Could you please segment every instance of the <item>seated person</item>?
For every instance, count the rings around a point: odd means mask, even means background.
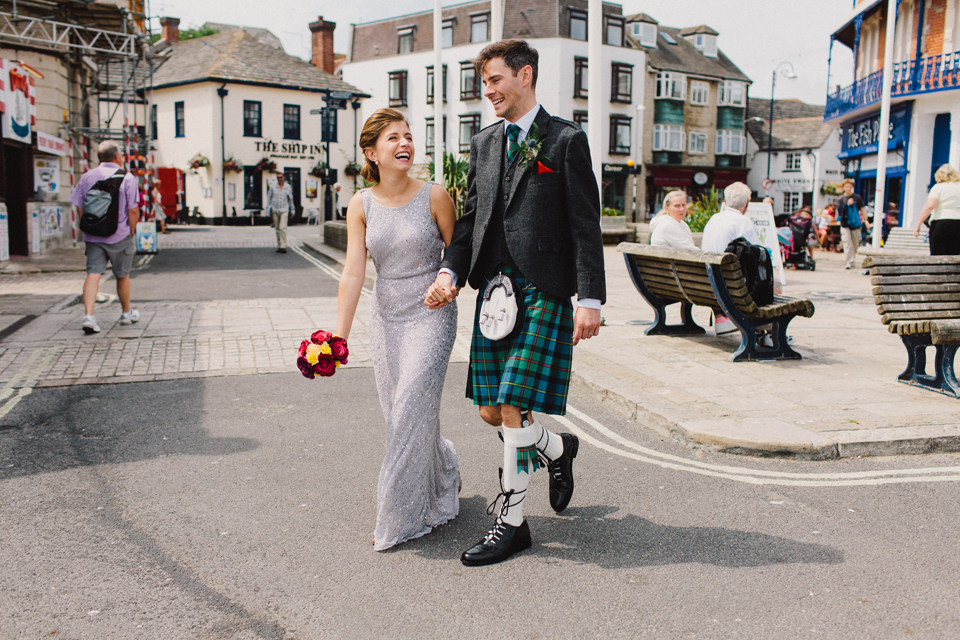
[[[737,238],[742,237],[754,244],[760,244],[759,235],[752,221],[744,215],[750,202],[751,189],[742,182],[735,182],[724,188],[724,204],[720,211],[711,217],[704,228],[701,249],[708,252],[723,253],[730,242]],[[715,331],[718,336],[738,332],[736,325],[724,316],[717,315],[715,323]]]
[[[691,250],[695,251],[699,250],[694,243],[690,229],[684,220],[686,216],[687,208],[686,194],[682,191],[675,191],[668,193],[664,200],[663,210],[650,221],[651,234],[650,241],[651,246],[657,246]]]

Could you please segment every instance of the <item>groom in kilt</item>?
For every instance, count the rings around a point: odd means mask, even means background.
[[[502,120],[482,130],[471,141],[468,190],[463,217],[458,220],[438,277],[427,293],[425,303],[435,309],[452,301],[464,280],[479,291],[470,355],[467,394],[479,408],[481,419],[501,428],[504,447],[501,492],[490,508],[492,515],[500,504],[494,524],[481,541],[463,553],[460,560],[469,567],[497,563],[531,546],[530,530],[522,512],[530,474],[544,465],[548,468],[550,504],[557,513],[566,509],[574,489],[572,464],[580,446],[576,435],[546,431],[535,418],[535,412],[564,415],[571,371],[573,346],[598,334],[605,291],[599,196],[586,136],[576,124],[549,115],[537,102],[538,53],[523,40],[504,40],[487,46],[474,62],[485,86],[484,94]],[[478,325],[484,288],[500,273],[514,281],[521,308],[515,331],[501,340],[490,340],[482,335]],[[578,296],[576,313],[570,298]]]

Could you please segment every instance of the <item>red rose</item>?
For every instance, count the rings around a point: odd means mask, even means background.
[[[313,368],[314,372],[319,376],[324,377],[329,377],[335,374],[336,368],[336,364],[334,358],[328,354],[321,354],[316,364]]]
[[[304,377],[311,379],[315,377],[314,373],[314,369],[313,365],[310,365],[306,358],[301,357],[297,359],[297,364],[298,368]]]
[[[328,343],[331,349],[331,355],[337,360],[344,362],[349,353],[348,345],[344,338],[337,336],[332,336]]]
[[[311,341],[316,344],[323,344],[324,342],[328,342],[332,335],[331,333],[323,330],[318,330],[311,335]]]
[[[303,340],[300,345],[297,356],[300,358],[306,358],[306,350],[311,341],[307,340]]]

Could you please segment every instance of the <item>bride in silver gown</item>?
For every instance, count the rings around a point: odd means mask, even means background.
[[[430,310],[424,303],[425,293],[436,278],[443,250],[451,240],[455,221],[454,204],[442,186],[408,177],[414,161],[414,142],[403,114],[391,109],[379,109],[366,121],[359,141],[365,157],[362,176],[375,185],[352,196],[347,209],[348,244],[346,261],[339,285],[337,333],[348,339],[364,280],[367,250],[371,254],[377,274],[370,320],[371,344],[376,384],[386,424],[386,450],[379,477],[377,519],[374,532],[374,550],[384,550],[427,533],[458,515],[458,458],[452,442],[440,436],[439,408],[445,375],[456,332],[456,305]]]

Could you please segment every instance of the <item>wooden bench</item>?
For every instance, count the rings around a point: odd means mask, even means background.
[[[730,361],[781,359],[801,359],[801,355],[789,347],[786,333],[787,325],[797,315],[812,317],[814,305],[808,300],[776,295],[772,304],[760,308],[750,297],[736,255],[684,250],[621,242],[617,250],[623,253],[628,271],[637,290],[655,310],[655,321],[644,333],[648,335],[679,335],[702,334],[706,331],[692,320],[692,305],[705,306],[729,318],[740,331],[742,339],[739,348],[729,357]],[[757,328],[772,325],[773,348],[757,344]],[[680,303],[681,325],[668,325],[666,321],[666,306]]]
[[[893,256],[930,256],[928,232],[921,233],[920,237],[914,237],[912,229],[901,227],[891,229],[886,241],[879,250],[870,246],[859,247],[856,252],[862,255]]]
[[[887,325],[890,332],[899,335],[908,353],[907,369],[897,377],[903,383],[925,388],[960,398],[960,387],[954,369],[954,360],[960,341],[960,256],[868,256],[862,266],[870,271],[873,296],[883,324]],[[936,348],[933,376],[926,374],[926,349],[929,345]]]

